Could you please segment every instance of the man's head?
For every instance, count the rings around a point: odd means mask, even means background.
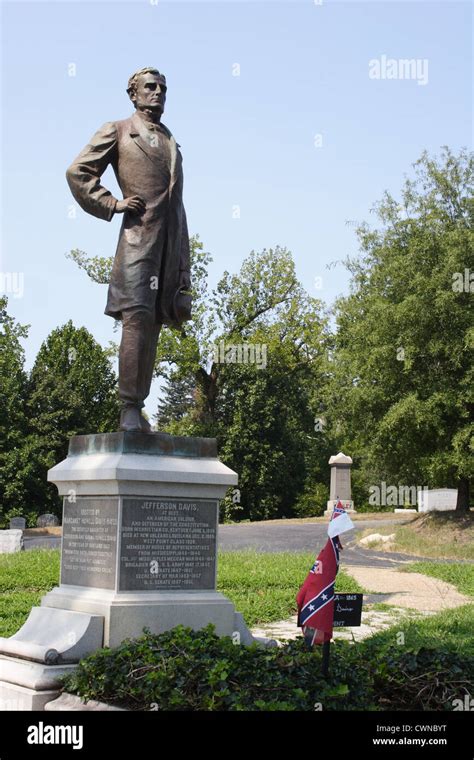
[[[155,68],[151,67],[147,67],[139,70],[132,75],[128,82],[127,92],[136,109],[141,110],[149,109],[160,114],[163,113],[166,99],[166,77]]]

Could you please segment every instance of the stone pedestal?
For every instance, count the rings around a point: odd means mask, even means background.
[[[197,629],[213,622],[219,635],[237,635],[241,643],[250,643],[252,638],[241,616],[227,598],[216,591],[218,506],[228,487],[237,484],[237,475],[217,459],[216,441],[212,439],[175,437],[164,434],[114,433],[73,437],[70,442],[68,457],[49,471],[48,478],[64,498],[60,585],[42,598],[41,607],[34,610],[36,630],[50,630],[53,642],[52,615],[60,614],[76,648],[75,662],[101,646],[115,647],[126,638],[140,636],[144,627],[157,634],[181,624]],[[43,637],[40,650],[27,624],[20,631],[22,642],[20,648],[12,646],[12,639],[0,640],[0,656],[35,659],[45,670],[49,636]],[[19,688],[27,687],[19,668],[11,664],[2,670],[0,665],[0,700],[7,681],[9,694],[17,672]],[[54,667],[70,662],[64,648],[49,646],[56,651]],[[50,689],[52,679],[43,679]]]
[[[324,514],[327,516],[331,515],[339,499],[348,513],[355,513],[354,504],[351,497],[351,474],[352,458],[340,452],[336,455],[330,457],[329,464],[331,468],[330,491],[330,498],[327,503],[327,508]]]

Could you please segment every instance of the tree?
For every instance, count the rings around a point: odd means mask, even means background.
[[[70,320],[66,325],[53,330],[41,347],[30,375],[27,392],[27,408],[29,419],[29,435],[24,445],[35,451],[35,491],[32,502],[36,506],[47,507],[60,515],[60,505],[55,486],[46,482],[47,470],[66,457],[69,438],[78,434],[116,431],[119,412],[119,404],[116,390],[117,380],[106,353],[85,328],[75,328]]]
[[[28,461],[20,461],[17,455],[27,433],[27,416],[25,406],[27,379],[27,374],[24,369],[24,350],[20,341],[28,337],[28,327],[17,323],[7,312],[7,298],[3,297],[0,301],[0,520],[3,525],[8,524],[8,520],[15,515],[22,515],[27,498]]]
[[[376,231],[364,223],[357,230],[362,256],[347,262],[352,278],[351,295],[339,300],[336,307],[337,325],[328,398],[329,418],[340,442],[353,455],[355,466],[363,469],[366,485],[376,484],[378,480],[408,484],[458,487],[458,511],[469,510],[469,484],[473,471],[473,295],[474,248],[473,156],[462,150],[456,157],[445,147],[440,160],[432,159],[425,152],[415,166],[415,178],[406,180],[400,202],[387,193],[375,209],[380,225]]]
[[[254,364],[225,364],[219,371],[220,391],[216,406],[217,432],[220,454],[224,462],[239,473],[239,501],[231,504],[232,493],[224,505],[228,516],[254,519],[267,519],[292,516],[298,499],[306,488],[314,488],[317,450],[326,446],[325,438],[314,433],[314,414],[312,399],[317,381],[318,362],[315,358],[307,359],[291,336],[284,338],[285,324],[277,322],[273,325],[260,328],[245,339],[249,344],[266,348],[267,363],[264,368]]]
[[[175,429],[178,434],[184,434],[182,427],[183,422],[190,414],[194,404],[195,392],[195,384],[194,379],[191,375],[183,376],[177,371],[169,373],[163,389],[163,397],[158,403],[158,408],[156,416],[156,420],[161,428],[172,434]]]

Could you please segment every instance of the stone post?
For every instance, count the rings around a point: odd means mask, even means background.
[[[355,513],[354,504],[351,497],[351,474],[352,458],[339,451],[339,454],[330,457],[329,464],[331,468],[330,487],[330,498],[327,504],[327,509],[324,515],[331,515],[334,507],[337,503],[339,499],[348,513]]]

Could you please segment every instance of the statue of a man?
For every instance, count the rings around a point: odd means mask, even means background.
[[[150,390],[159,334],[163,324],[178,326],[190,316],[190,299],[183,294],[190,286],[190,252],[186,217],[182,199],[183,182],[182,159],[179,147],[170,131],[161,121],[166,98],[166,79],[157,69],[149,67],[138,70],[129,80],[127,91],[136,109],[130,118],[104,124],[67,170],[67,179],[74,198],[85,211],[109,222],[115,214],[124,214],[109,286],[106,314],[122,321],[122,334],[119,356],[119,394],[122,405],[120,430],[151,432],[151,428],[141,412]],[[110,163],[113,168],[124,199],[119,201],[102,185],[100,178]]]

